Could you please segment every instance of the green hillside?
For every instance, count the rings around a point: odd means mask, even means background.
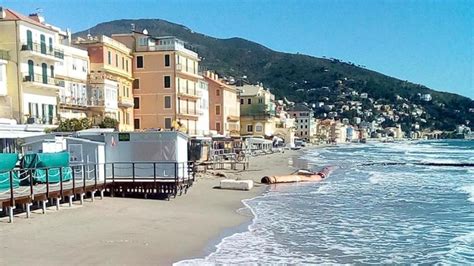
[[[419,122],[423,128],[453,130],[457,124],[465,124],[474,120],[474,112],[469,112],[469,108],[474,108],[474,101],[469,98],[450,93],[434,91],[424,86],[404,81],[375,72],[353,64],[334,59],[324,59],[305,55],[277,52],[258,44],[241,38],[219,39],[196,33],[184,26],[157,19],[127,20],[123,19],[99,24],[92,28],[75,34],[75,36],[84,36],[88,33],[95,35],[103,34],[109,36],[114,33],[126,33],[130,31],[132,22],[138,30],[147,29],[150,34],[156,36],[166,36],[173,35],[189,43],[192,47],[202,58],[202,65],[224,76],[230,76],[237,78],[245,76],[250,83],[262,82],[266,87],[270,87],[277,97],[286,97],[290,100],[298,102],[316,103],[320,101],[333,102],[341,101],[341,93],[346,94],[347,101],[351,92],[368,93],[370,98],[379,103],[389,103],[396,109],[403,102],[409,104],[411,109],[421,107],[425,113],[423,117],[427,122]],[[420,100],[419,94],[428,94],[433,97],[432,101],[426,102]],[[409,131],[410,124],[417,121],[406,117],[404,128]]]

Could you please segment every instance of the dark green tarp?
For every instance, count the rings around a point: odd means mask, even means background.
[[[46,169],[40,169],[43,168],[48,168],[48,183],[55,183],[60,182],[60,174],[62,169],[62,180],[65,181],[71,180],[72,176],[72,172],[69,166],[69,152],[59,152],[57,153],[42,153],[28,154],[23,157],[21,164],[22,168],[29,169],[34,169],[34,181],[39,182],[45,183],[47,178],[46,177]]]
[[[14,153],[0,153],[0,191],[2,190],[6,190],[10,189],[10,171],[14,169],[16,164],[18,160],[18,154]],[[13,172],[13,184],[14,188],[15,188],[19,186],[19,181],[17,172]]]

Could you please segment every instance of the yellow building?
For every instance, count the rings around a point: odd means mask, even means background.
[[[88,50],[90,65],[88,96],[89,111],[96,123],[105,117],[109,117],[119,120],[119,131],[134,131],[133,124],[134,115],[133,110],[134,104],[132,88],[132,61],[131,50],[121,43],[113,39],[106,36],[100,36],[96,37],[88,36],[88,39],[78,39],[75,44]]]
[[[14,119],[17,123],[42,124],[47,127],[57,123],[57,97],[62,84],[55,77],[55,68],[57,64],[63,62],[64,54],[59,47],[59,29],[45,23],[43,18],[37,14],[26,16],[9,9],[2,9],[0,11],[0,49],[2,57],[0,64],[0,102],[1,106],[0,111],[1,118],[8,119]]]
[[[281,121],[276,115],[275,96],[268,90],[259,85],[244,85],[235,87],[239,91],[240,105],[240,132],[242,136],[248,135],[261,136],[273,136],[277,125]]]

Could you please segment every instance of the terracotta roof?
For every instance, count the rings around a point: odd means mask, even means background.
[[[43,24],[36,20],[22,14],[10,9],[4,9],[5,13],[5,17],[4,19],[0,19],[0,21],[4,20],[5,21],[18,21],[18,20],[26,22],[43,28],[54,31],[57,31],[50,26]]]

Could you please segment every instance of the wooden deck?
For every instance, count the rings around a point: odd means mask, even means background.
[[[102,197],[106,194],[112,196],[137,196],[169,199],[187,192],[194,182],[195,174],[195,167],[194,163],[142,162],[135,162],[131,163],[117,163],[76,165],[72,166],[72,176],[71,180],[52,183],[36,183],[34,177],[34,169],[12,170],[17,172],[22,185],[15,187],[10,176],[10,189],[0,190],[0,206],[3,210],[7,210],[10,217],[10,222],[13,222],[13,210],[17,206],[26,206],[27,217],[30,216],[29,206],[34,202],[41,203],[44,211],[48,202],[51,204],[55,203],[58,209],[61,201],[68,199],[71,206],[73,199],[79,198],[82,203],[85,196],[89,196],[93,199],[98,191]],[[119,169],[125,169],[131,169],[131,175],[118,175]],[[160,176],[159,171],[165,168],[173,170],[171,174]],[[50,169],[41,169],[46,171]]]

